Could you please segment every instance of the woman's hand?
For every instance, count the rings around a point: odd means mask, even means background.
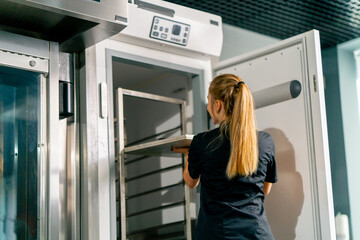
[[[189,149],[190,148],[176,148],[172,147],[171,150],[172,151],[177,153],[181,153],[187,155],[188,155]]]

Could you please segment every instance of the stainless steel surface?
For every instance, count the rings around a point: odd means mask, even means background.
[[[65,189],[67,198],[66,207],[65,211],[66,213],[64,221],[66,232],[64,239],[80,239],[79,230],[80,230],[79,221],[79,210],[80,200],[79,195],[80,185],[78,181],[80,180],[79,163],[79,156],[77,152],[79,146],[77,142],[78,140],[78,128],[77,115],[74,122],[72,122],[67,119],[66,134],[66,187]]]
[[[124,109],[123,100],[123,89],[120,88],[116,90],[117,107],[116,105],[117,130],[117,135],[119,140],[117,146],[118,146],[119,172],[119,182],[120,186],[119,191],[119,203],[120,209],[119,213],[120,227],[119,225],[120,233],[120,240],[126,240],[127,227],[126,210],[126,205],[125,200],[126,202],[125,179],[124,150],[125,149],[124,142],[124,130],[125,132],[124,122],[123,107]]]
[[[60,130],[61,142],[64,142],[60,146],[65,150],[61,153],[63,160],[58,164],[60,165],[59,172],[60,194],[59,204],[61,208],[60,211],[60,239],[80,239],[80,227],[79,223],[80,217],[80,197],[79,193],[80,189],[79,154],[79,137],[78,120],[79,118],[76,104],[78,103],[76,99],[79,95],[73,92],[73,104],[72,108],[73,116],[72,116],[60,121],[59,130]],[[75,88],[74,92],[78,89],[76,85],[78,78],[75,78],[74,73],[75,68],[73,58],[75,54],[70,54],[60,53],[59,60],[60,64],[59,71],[59,78],[67,84],[71,84]]]
[[[47,231],[48,233],[47,225],[47,221],[48,217],[47,212],[47,195],[46,191],[47,177],[48,176],[47,172],[48,166],[47,161],[47,143],[46,145],[47,137],[47,105],[46,93],[47,85],[47,80],[42,73],[41,78],[41,120],[42,124],[41,125],[40,140],[40,144],[39,173],[39,210],[40,210],[38,214],[39,218],[39,239],[47,239]]]
[[[99,239],[99,179],[98,160],[99,162],[98,149],[98,145],[99,141],[98,136],[98,86],[96,76],[96,69],[94,48],[88,48],[81,58],[84,62],[80,63],[80,113],[81,155],[81,234],[82,238],[90,240],[95,240]]]
[[[180,156],[179,154],[172,151],[171,150],[172,147],[190,147],[191,142],[193,138],[193,135],[187,134],[184,135],[172,137],[165,139],[154,141],[137,145],[128,147],[125,148],[125,153],[128,154],[146,155],[151,156]]]
[[[70,150],[71,157],[71,161],[69,174],[71,175],[70,185],[68,195],[71,196],[71,202],[68,206],[72,213],[69,217],[69,225],[72,226],[68,228],[70,236],[68,238],[73,240],[80,239],[81,226],[80,225],[80,211],[81,207],[80,188],[81,184],[80,179],[80,129],[79,118],[80,114],[79,107],[80,91],[79,86],[80,84],[79,73],[77,70],[77,64],[79,61],[79,55],[74,53],[74,82],[73,80],[74,88],[74,119],[73,130],[71,138],[71,152]]]
[[[5,51],[0,49],[0,64],[4,66],[14,67],[16,68],[38,72],[43,72],[47,73],[48,71],[48,60],[46,59],[42,59],[30,56],[20,55],[18,54],[20,53]]]
[[[32,56],[40,58],[49,59],[49,42],[44,40],[36,39],[15,34],[3,31],[0,31],[0,49],[12,52],[16,52],[20,54]]]
[[[55,240],[59,239],[60,223],[59,200],[59,171],[60,151],[61,147],[58,138],[59,134],[58,130],[59,124],[59,98],[53,96],[58,96],[59,92],[59,71],[58,64],[59,66],[58,57],[59,47],[57,43],[50,42],[50,50],[49,75],[46,93],[47,103],[47,148],[48,152],[47,157],[48,168],[47,185],[47,211],[48,217],[47,221],[48,233],[47,239]]]
[[[85,239],[113,239],[115,229],[113,226],[116,220],[114,217],[115,209],[111,206],[115,206],[115,189],[113,180],[115,174],[114,163],[114,153],[109,153],[109,147],[114,143],[109,143],[111,133],[108,132],[109,117],[101,118],[99,105],[100,103],[100,97],[99,84],[106,81],[106,75],[105,54],[98,50],[99,44],[86,49],[80,56],[79,70],[80,82],[79,93],[80,91],[80,116],[81,170],[81,237]],[[114,195],[114,199],[110,198]],[[114,222],[111,222],[113,218]]]
[[[51,41],[55,41],[60,43],[60,50],[67,52],[76,52],[84,49],[119,32],[126,26],[127,20],[127,0],[104,0],[100,1],[66,0],[59,1],[51,0],[5,0],[0,2],[0,7],[1,11],[0,18],[0,29],[6,31]]]
[[[63,82],[73,82],[74,70],[73,65],[74,67],[73,58],[73,54],[66,53],[62,52],[60,52],[59,55],[59,80]]]
[[[58,175],[59,191],[59,197],[58,201],[59,213],[59,240],[65,240],[67,236],[67,215],[69,214],[67,211],[68,198],[67,191],[67,119],[60,119],[58,126],[58,148],[59,152],[58,161],[59,159],[58,165],[59,177]]]
[[[136,97],[138,97],[155,101],[159,101],[178,104],[182,104],[185,102],[182,100],[173,98],[165,97],[153,94],[141,92],[125,89],[123,89],[123,94],[126,95]]]

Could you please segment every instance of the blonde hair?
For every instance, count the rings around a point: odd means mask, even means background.
[[[254,104],[252,95],[249,89],[239,77],[231,74],[223,74],[214,78],[209,87],[209,92],[213,99],[222,101],[224,104],[224,108],[226,119],[220,126],[222,135],[230,130],[231,153],[226,172],[228,178],[231,179],[237,175],[244,176],[249,176],[257,170],[258,164],[258,151],[257,134],[255,122]]]

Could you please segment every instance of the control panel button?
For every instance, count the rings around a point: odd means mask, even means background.
[[[170,19],[165,18],[158,16],[154,16],[152,26],[149,37],[158,40],[170,43],[171,44],[175,44],[179,45],[186,46],[188,42],[188,38],[191,30],[191,26],[188,24],[180,22],[177,22]]]
[[[173,35],[179,35],[181,30],[181,26],[177,25],[173,25],[172,32]]]

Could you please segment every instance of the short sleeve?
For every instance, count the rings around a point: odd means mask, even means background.
[[[277,173],[275,157],[275,148],[274,143],[271,137],[270,138],[271,142],[269,144],[272,146],[268,148],[268,149],[269,163],[268,161],[266,176],[265,181],[268,182],[273,183],[277,182]]]
[[[191,143],[188,155],[188,168],[189,174],[191,178],[195,179],[199,178],[199,177],[201,173],[201,146],[199,140],[199,135],[195,135]]]

